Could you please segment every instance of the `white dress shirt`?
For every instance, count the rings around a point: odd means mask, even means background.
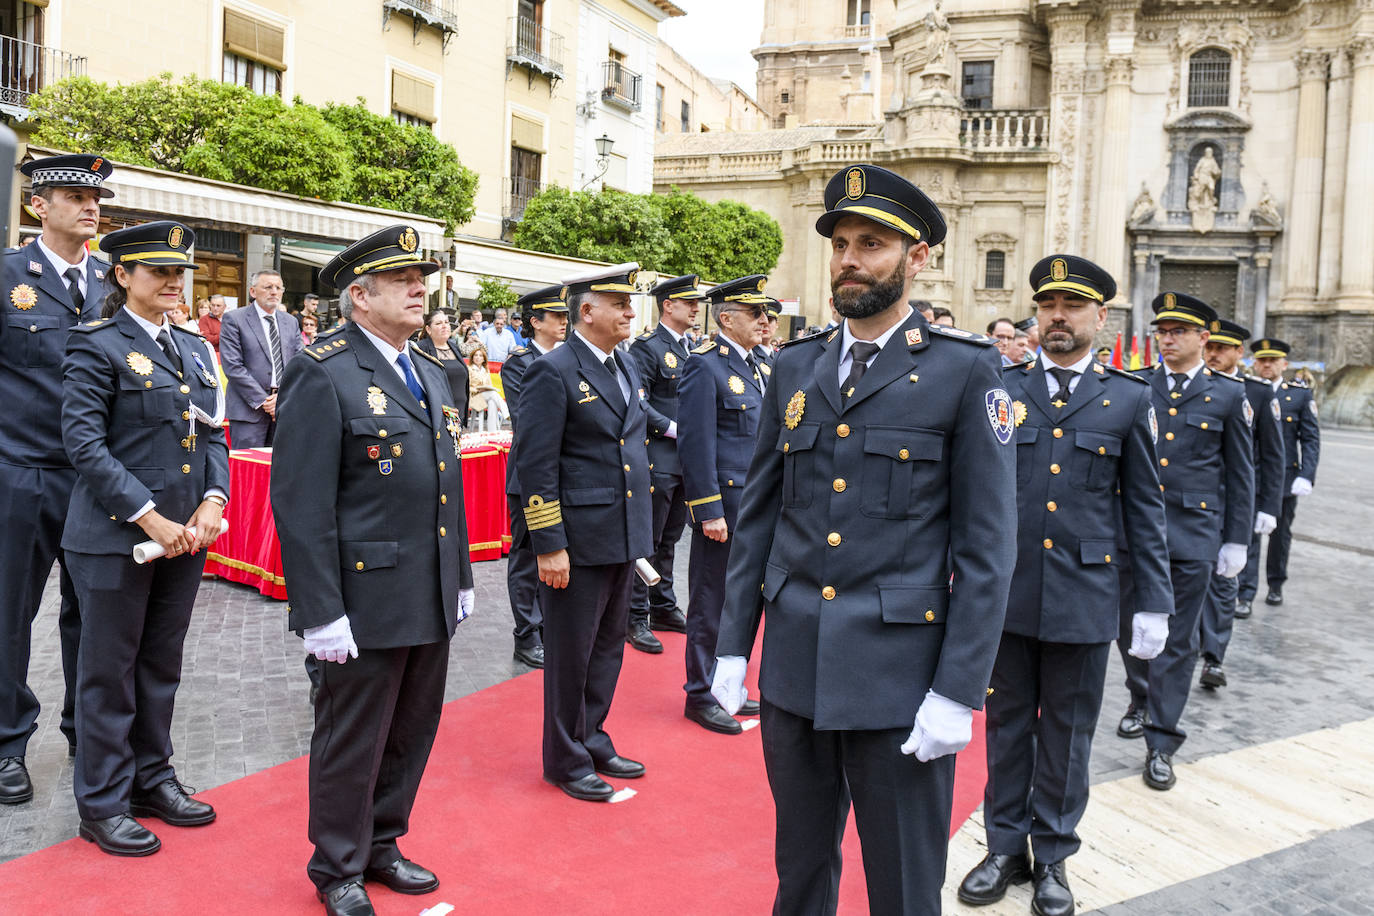
[[[1083,375],[1088,370],[1093,358],[1091,351],[1072,365],[1061,368],[1071,369],[1076,373],[1069,383],[1069,395],[1072,395]],[[1045,357],[1038,362],[1044,372],[1050,398],[1055,398],[1059,392],[1059,383],[1049,371],[1052,368],[1060,368],[1058,364]]]
[[[67,285],[66,271],[74,267],[80,268],[80,275],[78,279],[81,292],[84,300],[87,287],[87,261],[89,256],[86,247],[82,246],[82,256],[80,261],[74,264],[54,252],[43,243],[41,235],[36,238],[34,243],[43,254],[57,272],[63,283]]]
[[[841,325],[841,353],[839,365],[839,382],[842,386],[848,377],[853,359],[850,349],[851,345],[858,339],[851,334],[849,321],[847,318]],[[910,317],[912,310],[908,304],[903,315],[888,329],[871,343],[876,343],[879,349],[865,365],[870,366],[881,350],[899,327]]]
[[[1204,363],[1200,361],[1190,369],[1185,371],[1189,385],[1194,380],[1197,374],[1203,367]],[[1171,375],[1177,371],[1165,365],[1166,377],[1167,384],[1170,391],[1174,389],[1175,382]]]
[[[617,370],[615,374],[620,389],[626,403],[629,403],[631,393],[627,376],[616,360]],[[574,331],[577,337],[591,350],[598,360],[604,365],[606,359],[610,358],[612,354],[601,350],[593,344],[579,331]]]

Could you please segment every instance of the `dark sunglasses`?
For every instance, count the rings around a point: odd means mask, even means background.
[[[741,312],[750,315],[755,321],[765,314],[765,307],[757,304],[752,306],[738,306],[722,310],[725,312]]]

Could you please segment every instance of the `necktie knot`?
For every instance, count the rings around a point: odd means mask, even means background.
[[[850,354],[854,361],[861,362],[866,364],[879,350],[879,346],[875,343],[868,341],[854,341],[851,345],[850,350]]]
[[[1185,388],[1189,380],[1188,373],[1177,372],[1169,374],[1174,383],[1174,390],[1181,391]]]
[[[168,357],[172,360],[175,365],[178,361],[178,354],[173,343],[168,329],[164,327],[158,334],[157,341],[159,345]]]
[[[604,365],[613,376],[617,375],[617,366],[613,356],[609,356],[604,360]]]
[[[406,386],[421,405],[425,405],[424,391],[415,374],[408,354],[403,351],[398,354],[396,361],[401,369]]]
[[[854,341],[850,348],[851,366],[849,374],[842,389],[842,395],[846,398],[852,397],[855,389],[867,370],[867,363],[879,350],[878,344],[867,341]]]
[[[69,296],[75,309],[79,312],[84,306],[85,297],[81,289],[81,268],[73,266],[64,272],[68,285]]]
[[[1067,394],[1070,384],[1077,374],[1073,369],[1062,367],[1049,367],[1047,371],[1054,377],[1059,386],[1060,394]]]

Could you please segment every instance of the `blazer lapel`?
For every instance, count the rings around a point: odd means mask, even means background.
[[[1153,390],[1159,398],[1165,404],[1170,404],[1175,400],[1170,397],[1165,367],[1160,363],[1151,373],[1148,379]]]
[[[87,281],[85,301],[81,314],[83,319],[93,319],[99,317],[107,290],[107,274],[112,268],[104,262],[93,257],[87,257]],[[108,284],[113,285],[112,278]]]
[[[158,343],[151,338],[147,332],[126,309],[121,308],[116,317],[122,332],[130,339],[132,346],[131,352],[137,352],[149,357],[155,365],[159,366],[175,377],[181,377],[182,368],[173,362]]]
[[[76,312],[64,277],[35,245],[32,251],[34,260],[41,265],[41,272],[37,279],[38,286],[54,298],[67,310]],[[88,282],[88,295],[91,287]],[[89,255],[87,260],[93,260]]]
[[[845,404],[846,411],[903,375],[909,374],[916,364],[914,352],[928,346],[928,332],[923,318],[915,310],[896,330],[871,363]],[[916,332],[911,339],[905,337],[908,331]]]
[[[731,372],[757,391],[761,391],[759,385],[754,382],[753,373],[744,359],[734,347],[728,343],[723,345],[728,348],[727,362]]]
[[[841,332],[837,327],[831,332],[822,345],[822,353],[815,363],[815,378],[820,391],[837,416],[842,412],[843,406],[840,394],[838,377],[840,356],[839,352]]]
[[[588,346],[575,336],[571,336],[566,345],[572,345],[579,361],[579,375],[590,387],[596,391],[601,400],[605,401],[618,418],[623,419],[626,414],[624,398],[616,381]]]
[[[271,351],[262,325],[261,316],[255,304],[249,303],[244,309],[244,318],[252,329],[253,335],[267,361],[270,374],[271,368]]]
[[[1167,401],[1172,405],[1180,405],[1185,404],[1204,392],[1210,390],[1213,383],[1205,367],[1198,371],[1182,392],[1178,398],[1173,397],[1174,391],[1165,396]],[[1167,388],[1167,381],[1164,386]]]
[[[1023,391],[1035,406],[1048,418],[1052,420],[1058,416],[1058,409],[1053,406],[1048,391],[1048,383],[1045,370],[1040,359],[1036,363],[1024,370],[1028,375],[1023,386]]]
[[[429,425],[430,418],[393,367],[388,364],[382,354],[360,330],[353,330],[351,323],[347,332],[349,340],[360,366],[371,371],[373,384],[382,390],[389,400],[399,405],[409,413]]]
[[[445,424],[442,408],[446,400],[452,400],[452,394],[448,384],[447,375],[441,368],[439,372],[429,371],[421,371],[420,366],[429,363],[427,356],[421,354],[420,348],[413,341],[407,345],[412,363],[415,367],[416,374],[425,392],[431,428],[438,430],[443,428]]]
[[[1080,377],[1068,400],[1067,406],[1059,414],[1059,420],[1066,418],[1084,406],[1099,397],[1105,385],[1102,374],[1100,374],[1090,366]]]

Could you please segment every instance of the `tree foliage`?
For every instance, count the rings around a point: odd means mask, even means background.
[[[478,289],[477,299],[484,311],[493,312],[497,309],[504,309],[509,313],[513,311],[517,304],[518,296],[508,282],[500,278],[488,276],[480,276],[477,281]]]

